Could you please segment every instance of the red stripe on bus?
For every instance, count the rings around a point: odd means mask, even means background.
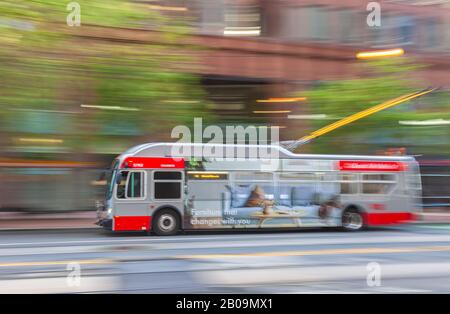
[[[398,213],[367,213],[365,214],[366,224],[370,226],[371,225],[383,225],[398,224],[408,222],[415,220],[415,216],[413,213],[407,212],[400,212]]]
[[[150,230],[151,222],[151,216],[114,216],[114,226],[113,230],[116,231],[141,231],[145,230],[146,231]]]
[[[147,157],[128,157],[122,164],[122,168],[151,168],[180,169],[185,168],[184,159],[180,158],[175,159],[173,158]]]
[[[383,171],[392,172],[403,171],[407,170],[407,164],[401,162],[383,161],[362,161],[340,160],[338,166],[339,170],[344,171]]]

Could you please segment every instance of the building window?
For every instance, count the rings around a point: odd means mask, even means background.
[[[356,27],[359,23],[360,20],[363,20],[359,11],[348,9],[341,9],[336,12],[338,17],[333,22],[337,24],[332,26],[334,27],[337,34],[336,35],[336,41],[341,43],[348,44],[353,43],[358,40],[358,27]]]
[[[249,0],[245,3],[239,3],[222,0],[197,0],[199,28],[199,32],[203,34],[219,35],[245,37],[252,36],[260,36],[262,28],[262,12],[258,1],[254,0]]]
[[[414,42],[415,23],[415,19],[413,17],[407,16],[400,16],[398,20],[398,28],[399,32],[400,40],[399,44],[413,44]]]
[[[290,7],[284,7],[282,13],[282,18],[280,21],[281,25],[280,32],[282,37],[288,40],[303,40],[307,38],[308,34],[308,18],[307,13],[302,8]]]
[[[425,23],[425,34],[426,38],[425,39],[426,44],[426,48],[433,48],[438,45],[438,39],[439,33],[438,24],[435,20],[431,19],[427,19]]]
[[[307,7],[302,9],[307,12],[310,35],[309,33],[311,39],[319,41],[330,40],[329,27],[329,21],[330,15],[328,9],[323,7]]]
[[[248,3],[242,4],[228,4],[225,11],[225,23],[224,36],[260,36],[262,27],[261,20],[261,10],[257,1],[249,1]]]
[[[224,18],[225,12],[225,4],[223,0],[212,1],[208,0],[199,0],[200,19],[199,24],[199,29],[200,33],[205,34],[213,34],[217,35],[222,33],[225,26],[225,22]]]

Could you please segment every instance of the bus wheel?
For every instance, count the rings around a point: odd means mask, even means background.
[[[158,211],[154,217],[152,225],[152,229],[156,235],[163,236],[174,235],[179,231],[180,227],[180,218],[178,214],[175,210],[169,209],[163,209]]]
[[[351,231],[355,231],[362,230],[364,227],[364,221],[363,217],[361,213],[358,209],[354,208],[350,208],[345,210],[342,216],[342,227],[346,230]]]

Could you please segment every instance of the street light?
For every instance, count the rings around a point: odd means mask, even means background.
[[[356,56],[357,59],[369,59],[376,58],[391,57],[400,56],[404,54],[404,50],[401,48],[396,48],[398,49],[382,50],[375,51],[361,52],[357,53]]]

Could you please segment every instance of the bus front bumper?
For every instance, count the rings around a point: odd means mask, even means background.
[[[111,215],[111,211],[105,210],[103,209],[105,208],[102,208],[98,209],[96,214],[97,218],[97,222],[94,224],[96,224],[108,230],[112,230],[112,226],[113,220]]]
[[[99,220],[98,220],[95,224],[100,226],[107,230],[112,230],[112,219],[101,219]]]

